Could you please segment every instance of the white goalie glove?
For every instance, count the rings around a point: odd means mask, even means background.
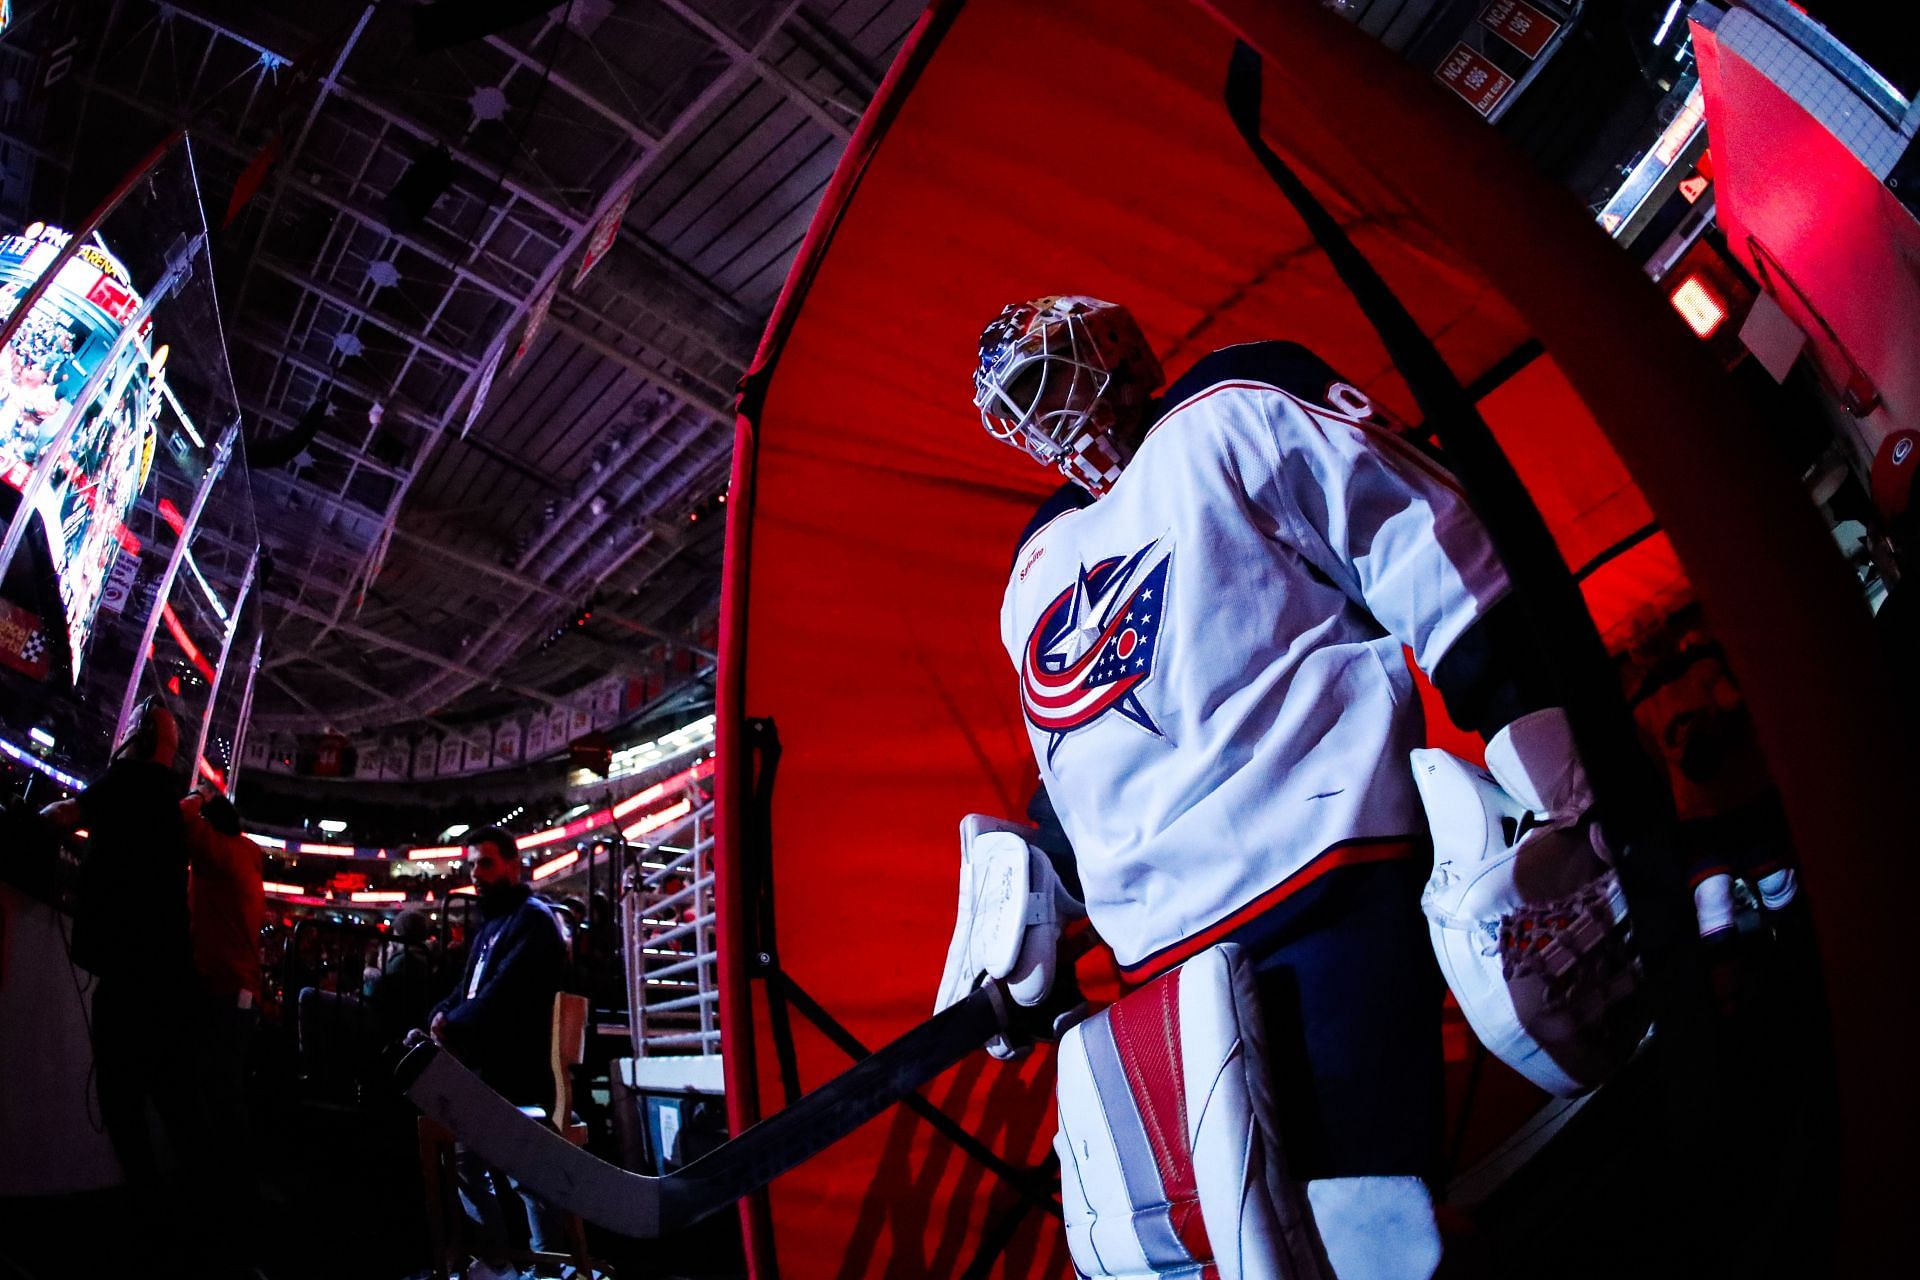
[[[1625,898],[1598,824],[1584,820],[1594,800],[1563,709],[1551,708],[1520,717],[1489,741],[1485,772],[1441,750],[1411,752],[1416,780],[1433,835],[1435,863],[1422,902],[1439,965],[1466,1019],[1487,1049],[1539,1087],[1569,1097],[1592,1088],[1629,1056],[1646,1029]]]
[[[1029,1007],[1043,1003],[1052,990],[1060,963],[1060,940],[1067,922],[1085,916],[1085,909],[1064,887],[1046,856],[1028,842],[1035,828],[972,813],[960,824],[961,856],[958,914],[934,1008],[937,1013],[966,998],[984,980],[1002,980],[1014,1002]],[[986,1047],[995,1058],[1012,1058],[1023,1050],[997,1035]],[[1059,1031],[1070,1018],[1062,1017]]]

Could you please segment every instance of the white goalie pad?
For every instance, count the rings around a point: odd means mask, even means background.
[[[985,978],[1004,980],[1015,1003],[1030,1006],[1040,1004],[1050,992],[1057,972],[1060,938],[1067,922],[1084,915],[1084,909],[1067,891],[1044,854],[1027,842],[1034,828],[973,813],[961,822],[961,862],[957,918],[934,1009],[936,1013],[962,1000]],[[1004,1039],[997,1036],[988,1048],[1001,1058],[1012,1054]]]
[[[1275,1122],[1252,971],[1231,943],[1207,950],[1069,1031],[1059,1044],[1057,1093],[1063,1200],[1070,1251],[1081,1276],[1122,1279],[1218,1276],[1228,1280],[1423,1280],[1439,1265],[1440,1244],[1426,1187],[1414,1177],[1357,1177],[1316,1181],[1303,1186],[1288,1179]]]
[[[1616,873],[1601,855],[1595,825],[1531,825],[1566,821],[1574,807],[1555,797],[1536,810],[1501,786],[1492,775],[1436,748],[1411,752],[1417,784],[1434,841],[1434,869],[1421,899],[1439,966],[1468,1023],[1489,1051],[1541,1088],[1559,1096],[1574,1096],[1596,1086],[1632,1053],[1646,1029],[1625,898]]]

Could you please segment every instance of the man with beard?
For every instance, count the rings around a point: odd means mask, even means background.
[[[562,989],[567,971],[567,951],[561,927],[549,907],[534,897],[524,883],[515,838],[496,827],[483,827],[469,834],[467,852],[483,921],[472,939],[462,979],[430,1015],[429,1034],[481,1077],[491,1087],[517,1105],[552,1107],[554,1092],[550,1061],[551,1018],[555,995]],[[501,1194],[511,1187],[526,1208],[530,1247],[537,1253],[562,1240],[548,1206],[462,1147],[458,1159],[463,1209],[476,1229],[477,1262],[465,1272],[472,1278],[516,1275],[506,1258],[510,1245],[500,1205]]]

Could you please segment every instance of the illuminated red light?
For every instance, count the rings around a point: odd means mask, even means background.
[[[356,851],[353,847],[304,842],[299,842],[295,851],[301,855],[312,855],[342,857],[353,857]]]
[[[1670,295],[1671,303],[1695,334],[1702,339],[1710,338],[1727,318],[1727,307],[1723,300],[1696,275],[1689,275]]]
[[[531,875],[533,881],[544,880],[578,863],[582,855],[576,850],[549,861],[534,869]]]
[[[648,815],[623,831],[623,837],[631,840],[661,827],[690,813],[693,807],[691,799],[684,799],[663,809]]]
[[[465,853],[465,846],[434,846],[436,847],[415,848],[407,855],[411,860],[421,861],[455,859],[463,857]]]
[[[476,896],[478,891],[474,886],[469,885],[455,888],[451,891],[451,895]]]
[[[177,536],[184,530],[184,518],[178,508],[170,499],[162,497],[157,504],[157,509],[162,518],[172,529]]]
[[[217,673],[194,643],[175,614],[170,604],[162,604],[162,617],[169,632],[194,665],[210,683]]]

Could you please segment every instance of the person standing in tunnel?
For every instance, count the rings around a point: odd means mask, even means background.
[[[1250,964],[1264,1024],[1270,1094],[1289,1178],[1437,1180],[1442,1133],[1441,983],[1427,915],[1451,909],[1459,885],[1441,882],[1409,753],[1425,744],[1423,719],[1405,651],[1434,679],[1454,720],[1487,738],[1487,769],[1530,823],[1564,832],[1569,882],[1600,878],[1605,870],[1590,792],[1553,679],[1536,658],[1501,560],[1449,471],[1393,428],[1365,393],[1302,345],[1259,341],[1213,351],[1165,389],[1157,356],[1126,309],[1091,297],[1053,296],[1008,307],[982,335],[974,399],[988,433],[1067,477],[1019,536],[999,617],[1040,779],[1025,829],[976,814],[963,829],[963,868],[976,840],[1016,834],[1028,844],[1030,888],[1009,927],[1024,936],[1016,972],[980,968],[979,921],[993,913],[992,893],[963,904],[938,1004],[952,1004],[986,977],[1005,978],[1015,1003],[1040,1004],[1050,987],[1060,918],[1085,911],[1130,980],[1145,984],[1226,941]],[[1091,1230],[1074,1197],[1125,1182],[1125,1216],[1146,1223],[1156,1209],[1118,1146],[1123,1180],[1080,1143],[1057,1145],[1070,1178],[1068,1235],[1083,1274],[1110,1274],[1077,1232]],[[1159,1272],[1206,1260],[1143,1229],[1128,1266]],[[1060,1091],[1063,1135],[1073,1106],[1063,1046]],[[1331,1251],[1340,1215],[1315,1208]]]

